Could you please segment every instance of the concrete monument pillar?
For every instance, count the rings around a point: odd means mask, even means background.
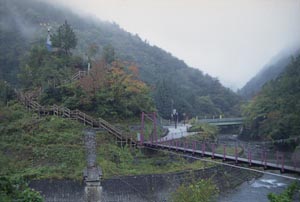
[[[92,129],[85,129],[84,132],[84,139],[86,152],[87,166],[83,173],[84,177],[85,185],[85,202],[101,202],[101,196],[102,192],[101,181],[102,173],[101,168],[97,165],[96,160],[96,132]]]

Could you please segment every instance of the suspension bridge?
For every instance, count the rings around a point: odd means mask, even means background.
[[[188,134],[185,126],[180,126],[167,135],[161,138],[157,133],[156,128],[156,113],[142,113],[140,139],[139,145],[160,150],[166,150],[181,153],[192,156],[205,157],[210,157],[213,159],[220,159],[224,162],[228,163],[228,165],[235,165],[235,166],[248,164],[250,166],[257,166],[262,167],[265,169],[274,169],[279,170],[283,173],[288,172],[300,173],[300,154],[296,153],[277,151],[267,145],[253,145],[249,143],[233,142],[230,143],[226,142],[217,142],[199,141],[188,138]],[[153,122],[153,131],[149,134],[145,134],[144,127],[144,121],[147,119]],[[232,121],[237,121],[232,119],[226,119]],[[243,122],[243,119],[239,120]]]
[[[236,165],[243,164],[247,164],[250,166],[259,166],[265,169],[278,169],[282,172],[291,172],[300,173],[300,154],[279,151],[275,151],[268,147],[247,144],[235,143],[209,142],[193,140],[188,138],[187,127],[185,126],[178,126],[177,129],[171,127],[167,129],[170,133],[164,133],[163,137],[159,136],[157,132],[157,127],[163,127],[158,125],[158,122],[156,117],[156,113],[142,113],[142,119],[140,136],[137,141],[130,135],[124,133],[103,119],[101,118],[96,119],[79,110],[71,110],[65,107],[55,105],[46,107],[29,98],[24,94],[16,90],[19,100],[31,111],[36,112],[39,116],[44,115],[52,115],[70,119],[76,120],[92,128],[101,128],[114,135],[121,145],[127,144],[131,146],[136,146],[136,145],[163,150],[171,150],[175,152],[182,153],[193,156],[210,157],[213,159],[221,159],[229,164],[233,163]],[[153,130],[150,134],[146,135],[144,131],[144,126],[146,119],[150,120],[153,124]]]
[[[275,151],[268,147],[245,144],[238,142],[233,143],[217,142],[208,142],[189,139],[188,135],[193,135],[193,133],[187,133],[187,125],[180,125],[176,128],[168,127],[168,128],[161,126],[157,120],[156,113],[146,113],[142,112],[140,137],[136,139],[131,135],[124,132],[101,118],[95,118],[77,109],[74,110],[61,106],[54,105],[50,106],[42,106],[33,98],[20,91],[15,90],[17,96],[20,102],[30,111],[34,112],[40,116],[52,115],[75,120],[89,127],[96,129],[102,128],[115,137],[118,142],[121,142],[121,146],[125,145],[143,147],[159,151],[166,150],[171,153],[179,155],[186,158],[192,158],[198,160],[208,161],[233,167],[239,170],[244,169],[257,172],[265,172],[251,168],[250,166],[259,166],[265,169],[278,169],[282,172],[291,172],[300,174],[300,154],[294,154],[286,152]],[[224,118],[222,119],[203,119],[198,122],[202,123],[206,123],[219,126],[242,125],[244,120],[243,118]],[[89,188],[90,184],[96,182],[100,181],[99,177],[101,173],[98,168],[93,170],[98,181],[92,178],[90,179],[87,170],[84,174],[85,180]],[[89,74],[84,71],[79,71],[69,80],[64,81],[65,83],[79,80]],[[153,124],[153,131],[149,134],[145,133],[145,120],[150,120]],[[164,127],[163,134],[157,134],[157,127]],[[284,177],[296,180],[300,179],[288,176]],[[133,186],[128,183],[125,185],[130,186],[136,190]],[[249,168],[245,168],[245,164],[249,165]],[[215,161],[220,158],[223,161]],[[141,197],[146,197],[142,193]],[[86,169],[94,169],[94,167]],[[92,187],[95,188],[94,183]]]
[[[44,115],[53,115],[76,120],[92,128],[102,128],[114,136],[122,145],[127,144],[131,146],[139,146],[151,148],[155,148],[159,150],[168,150],[193,156],[206,157],[210,157],[213,159],[221,159],[229,165],[247,164],[250,166],[259,166],[265,169],[278,169],[282,172],[291,172],[300,173],[300,154],[279,151],[275,151],[271,148],[263,145],[258,146],[249,144],[242,144],[238,142],[232,143],[212,142],[192,140],[187,137],[189,135],[186,130],[186,126],[180,126],[176,129],[168,128],[169,133],[164,132],[162,136],[157,135],[157,127],[160,127],[157,120],[156,113],[146,113],[142,112],[140,136],[136,140],[132,135],[126,134],[108,122],[101,118],[94,118],[79,110],[71,110],[65,107],[55,105],[51,106],[43,106],[30,97],[21,92],[16,90],[17,97],[21,103],[27,107],[27,109],[37,113],[39,116]],[[243,123],[244,119],[242,118],[225,118],[221,119],[203,119],[199,122],[217,125],[239,125]],[[145,120],[150,120],[153,124],[153,129],[151,134],[145,134]],[[70,82],[78,80],[87,75],[87,72],[79,72],[72,77]]]

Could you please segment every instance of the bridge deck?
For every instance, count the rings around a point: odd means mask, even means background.
[[[201,119],[200,118],[199,123],[206,123],[219,126],[226,125],[239,125],[243,124],[245,119],[241,117],[237,117],[239,118],[229,118],[213,119]]]
[[[270,169],[268,168],[274,169],[278,169],[282,171],[280,172],[284,172],[288,171],[293,172],[300,173],[300,168],[298,167],[291,166],[282,164],[273,163],[265,161],[259,160],[250,159],[236,156],[232,156],[228,155],[220,154],[208,151],[198,150],[192,148],[188,148],[170,145],[168,145],[160,143],[154,144],[149,142],[145,142],[144,145],[147,146],[154,147],[158,147],[162,149],[166,149],[178,151],[185,152],[193,154],[197,154],[203,156],[208,156],[214,158],[222,159],[228,161],[233,161],[237,163],[246,163],[250,165],[255,165],[264,167],[266,169]]]

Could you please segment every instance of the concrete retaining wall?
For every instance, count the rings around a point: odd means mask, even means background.
[[[148,201],[163,202],[168,201],[170,194],[176,190],[180,184],[192,182],[192,180],[212,178],[222,192],[235,187],[244,182],[260,176],[260,174],[236,168],[226,166],[215,166],[215,167],[203,169],[195,171],[187,171],[175,173],[150,175],[130,176],[102,180],[103,195],[102,200],[104,202],[144,202]],[[31,182],[30,186],[36,190],[40,191],[45,198],[45,202],[82,202],[84,195],[84,183],[82,182],[67,180],[40,180]]]

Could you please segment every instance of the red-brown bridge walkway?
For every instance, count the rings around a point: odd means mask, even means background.
[[[157,132],[156,127],[157,129],[156,113],[151,113],[147,114],[143,112],[141,120],[141,131],[139,140],[139,144],[142,146],[153,148],[160,150],[171,150],[175,152],[179,152],[200,157],[210,157],[213,159],[222,159],[224,163],[239,165],[240,164],[252,166],[259,166],[265,169],[278,169],[282,172],[289,172],[300,173],[300,152],[291,152],[275,151],[272,144],[268,144],[264,143],[260,144],[255,144],[247,142],[235,141],[212,142],[204,141],[197,141],[189,138],[186,129],[184,130],[185,126],[180,126],[176,128],[181,135],[176,134],[176,129],[172,128],[172,132],[162,137]],[[146,120],[150,120],[153,124],[153,130],[151,134],[145,134],[144,125]]]
[[[233,163],[237,165],[240,163],[247,164],[250,166],[260,166],[266,169],[278,169],[282,172],[293,172],[300,173],[300,155],[295,153],[294,154],[286,152],[275,152],[269,149],[264,149],[248,146],[248,148],[237,144],[233,145],[211,143],[189,140],[185,138],[177,139],[166,139],[158,141],[151,139],[153,140],[143,142],[143,145],[147,147],[152,147],[163,150],[173,150],[173,151],[186,153],[191,155],[195,155],[203,157],[210,157],[213,159],[222,159],[224,162]]]

